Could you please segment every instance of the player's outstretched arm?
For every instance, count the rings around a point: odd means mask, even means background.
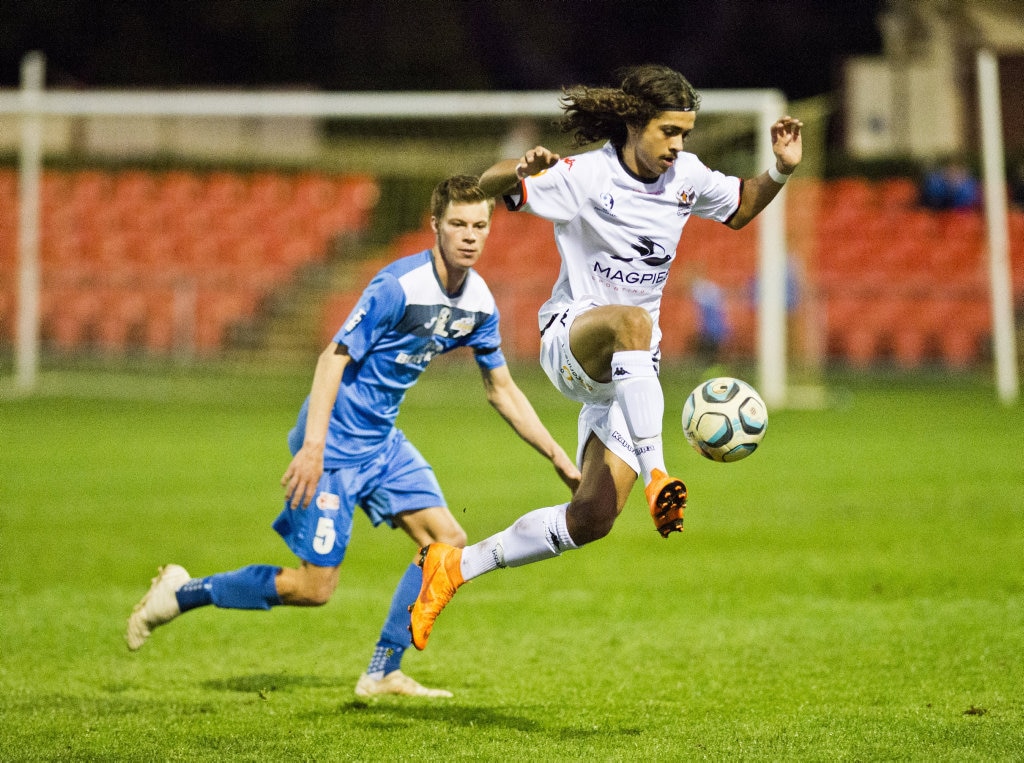
[[[729,226],[735,229],[741,228],[752,220],[777,196],[788,176],[796,169],[802,159],[802,121],[785,115],[775,122],[770,129],[773,151],[776,161],[775,167],[753,178],[745,180],[738,210],[729,222]]]
[[[520,437],[551,461],[560,479],[574,492],[579,485],[581,476],[577,467],[545,427],[526,396],[515,383],[507,366],[502,366],[495,369],[481,369],[484,384],[488,401],[513,428]]]
[[[307,507],[314,496],[323,470],[324,451],[332,410],[336,400],[345,366],[349,359],[347,349],[333,342],[319,355],[313,379],[303,444],[293,458],[281,479],[281,483],[292,508]]]
[[[512,190],[519,181],[552,166],[560,160],[560,156],[541,146],[537,146],[525,152],[522,157],[515,159],[508,159],[500,161],[484,172],[480,179],[480,186],[489,196],[500,196]]]

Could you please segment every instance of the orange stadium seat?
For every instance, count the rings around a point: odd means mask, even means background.
[[[45,308],[42,312],[43,338],[59,350],[66,351],[78,350],[94,344],[96,336],[96,327],[104,306],[102,298],[95,290],[86,288],[81,289],[68,288],[57,290],[49,294],[45,294],[42,301]]]
[[[47,170],[43,173],[41,248],[47,341],[60,347],[128,347],[141,339],[151,352],[171,352],[194,322],[201,351],[219,347],[231,322],[251,318],[257,300],[305,264],[326,257],[330,247],[345,246],[344,233],[366,230],[381,193],[373,177],[308,172],[82,171]],[[790,240],[805,257],[810,284],[824,305],[829,356],[862,365],[889,360],[910,368],[936,359],[957,367],[981,359],[990,319],[974,315],[987,278],[983,216],[976,212],[937,213],[917,207],[915,182],[907,177],[872,181],[852,178],[823,182],[807,181],[797,209],[790,195]],[[548,297],[560,263],[549,222],[528,214],[511,213],[498,205],[486,254],[478,268],[492,286],[502,314],[507,347],[515,353],[536,351],[536,308]],[[748,292],[757,267],[757,224],[735,232],[718,223],[696,219],[689,221],[666,293],[665,318],[679,330],[666,330],[666,354],[687,350],[691,310],[685,272],[691,263],[728,290],[730,315],[741,330],[733,348],[737,353],[754,351],[753,313]],[[6,287],[17,275],[17,172],[0,169],[0,277]],[[1014,210],[1010,217],[1011,264],[1016,298],[1024,301],[1024,212]],[[427,248],[435,242],[425,218],[422,227],[393,240],[388,259]],[[119,294],[100,317],[85,285]],[[385,260],[362,263],[353,279],[360,289]],[[3,291],[3,332],[11,333],[13,290]],[[199,290],[192,307],[185,296],[189,283]],[[324,318],[324,332],[333,335],[338,320]]]
[[[109,353],[120,352],[132,346],[145,346],[144,340],[148,314],[145,294],[133,288],[112,288],[102,290],[103,308],[96,322],[96,341],[100,349]]]
[[[194,343],[197,350],[204,354],[222,348],[227,338],[227,332],[233,324],[252,317],[256,307],[257,296],[253,292],[227,288],[211,289],[199,289],[196,296]]]
[[[335,293],[327,300],[322,309],[319,323],[321,328],[320,333],[321,345],[326,346],[333,338],[346,319],[357,302],[362,291],[361,287]]]
[[[181,346],[183,339],[181,335],[183,331],[182,325],[185,321],[183,313],[186,306],[192,307],[191,303],[172,287],[162,286],[147,286],[139,290],[145,301],[146,319],[143,340],[145,349],[155,354],[165,354]]]
[[[912,178],[897,177],[884,179],[878,182],[877,189],[877,199],[883,209],[891,211],[910,209],[917,205],[919,193],[917,181]]]
[[[16,334],[16,295],[13,288],[8,288],[6,279],[4,279],[4,284],[0,288],[0,343],[12,343]]]

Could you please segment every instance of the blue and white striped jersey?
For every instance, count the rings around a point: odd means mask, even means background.
[[[351,359],[345,370],[329,428],[324,459],[326,470],[358,462],[381,447],[392,433],[403,397],[434,357],[462,346],[473,348],[477,364],[490,370],[506,364],[500,345],[499,315],[493,296],[480,274],[470,270],[460,292],[449,296],[439,282],[430,249],[398,259],[381,270],[371,280],[334,340],[347,348]],[[294,453],[305,432],[306,400],[290,440]]]

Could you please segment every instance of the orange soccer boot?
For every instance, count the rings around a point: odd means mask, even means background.
[[[687,497],[686,485],[679,479],[669,476],[656,468],[652,473],[652,478],[645,488],[645,494],[649,504],[650,512],[656,527],[663,538],[667,538],[672,532],[681,532],[683,528],[683,520]]]
[[[462,549],[441,543],[433,543],[421,549],[418,563],[423,571],[423,579],[419,595],[410,609],[411,615],[410,629],[412,634],[413,645],[419,650],[425,649],[436,618],[454,595],[456,591],[464,582],[460,567],[462,555]]]

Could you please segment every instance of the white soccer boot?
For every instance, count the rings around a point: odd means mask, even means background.
[[[189,574],[182,566],[171,564],[159,568],[157,576],[153,578],[150,589],[135,606],[128,620],[125,638],[129,649],[133,651],[138,650],[145,642],[154,628],[168,622],[181,613],[176,597],[175,592],[191,579]]]
[[[365,673],[361,675],[355,688],[355,695],[365,697],[380,695],[397,695],[439,698],[449,698],[454,696],[448,690],[426,688],[400,670],[396,670],[389,673],[379,680],[374,679]]]

